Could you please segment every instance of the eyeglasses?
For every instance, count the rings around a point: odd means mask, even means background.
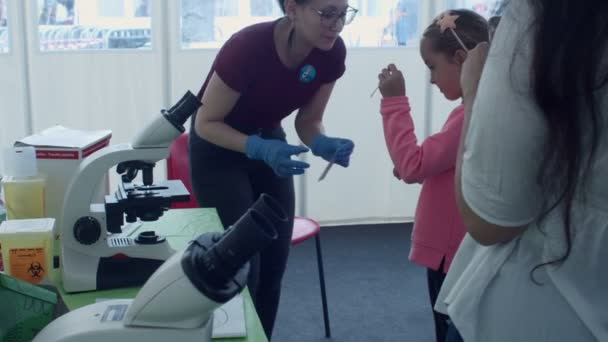
[[[343,25],[347,25],[351,23],[354,19],[357,13],[358,13],[358,9],[348,6],[345,10],[340,12],[334,7],[329,7],[331,8],[321,10],[311,7],[320,17],[321,24],[328,27],[332,27],[336,25],[339,19],[341,20]]]

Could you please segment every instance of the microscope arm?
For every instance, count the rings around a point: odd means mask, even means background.
[[[267,214],[271,209],[264,210],[251,209],[224,233],[209,233],[201,235],[186,249],[173,255],[151,276],[137,296],[127,312],[125,319],[125,326],[134,326],[191,329],[203,327],[212,316],[213,311],[242,291],[246,284],[249,267],[248,260],[277,238],[276,225],[282,223],[275,217],[285,217],[283,210],[273,218]],[[268,196],[261,201],[269,201]]]
[[[81,217],[89,214],[98,187],[96,186],[105,175],[110,168],[119,163],[126,160],[152,160],[156,161],[164,159],[168,157],[168,148],[160,148],[133,149],[131,145],[127,144],[115,144],[107,147],[98,151],[84,160],[80,166],[77,175],[68,188],[65,198],[63,209],[61,232],[62,243],[82,252],[86,254],[90,252],[90,248],[76,241],[73,232],[74,223]],[[100,223],[105,227],[105,222]]]
[[[63,243],[82,253],[87,254],[91,252],[89,248],[75,241],[73,230],[75,222],[81,217],[89,215],[96,192],[97,186],[108,170],[114,166],[126,161],[143,161],[153,163],[169,157],[169,147],[174,140],[185,131],[184,124],[187,120],[202,104],[191,92],[187,92],[175,105],[168,110],[162,110],[161,114],[140,131],[131,144],[118,144],[109,146],[98,151],[85,159],[79,168],[75,177],[68,187],[63,205],[63,210],[61,220],[61,236]],[[100,223],[105,226],[106,221]]]

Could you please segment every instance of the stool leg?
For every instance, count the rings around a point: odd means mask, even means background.
[[[320,233],[315,235],[315,239],[317,260],[319,275],[320,286],[321,292],[322,305],[324,318],[325,332],[325,336],[329,339],[331,336],[328,309],[325,282],[323,265],[321,248],[320,239]]]

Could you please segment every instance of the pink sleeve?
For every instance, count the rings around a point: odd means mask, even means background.
[[[423,143],[419,145],[415,133],[413,121],[410,114],[409,98],[405,97],[392,97],[382,99],[381,106],[385,139],[390,156],[401,179],[408,183],[420,183],[427,178],[438,174],[455,167],[457,151],[464,118],[464,110],[462,106],[457,107],[450,115],[441,131],[427,138]]]

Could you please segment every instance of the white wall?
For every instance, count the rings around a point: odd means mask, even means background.
[[[153,15],[161,12],[165,15],[153,17],[153,49],[148,51],[116,51],[41,53],[38,49],[35,6],[35,0],[24,0],[28,22],[28,58],[17,52],[7,56],[0,56],[0,99],[1,117],[11,123],[11,128],[0,125],[2,146],[7,146],[27,132],[26,118],[31,117],[32,129],[38,131],[54,124],[86,129],[111,129],[113,133],[112,143],[128,142],[141,126],[183,95],[186,90],[198,91],[218,50],[182,50],[178,41],[179,19],[178,1],[153,0]],[[307,159],[312,165],[306,176],[298,178],[298,211],[327,224],[398,221],[409,220],[413,217],[419,190],[419,185],[407,185],[394,179],[390,160],[384,143],[379,108],[380,94],[370,98],[370,94],[376,86],[378,72],[390,62],[394,62],[404,70],[418,136],[421,141],[425,134],[440,127],[446,116],[429,117],[433,104],[444,105],[430,90],[426,68],[420,59],[417,47],[402,48],[371,48],[349,49],[346,63],[347,71],[336,87],[327,109],[325,123],[328,135],[349,137],[355,141],[356,146],[349,169],[334,167],[323,182],[316,181],[327,163],[310,155]],[[432,6],[436,0],[423,1],[420,25],[424,27],[433,13]],[[291,142],[298,143],[293,128],[293,118],[288,118],[284,124]],[[28,109],[26,105],[26,77],[29,73],[32,106]],[[9,8],[16,7],[23,0],[9,0]],[[10,15],[11,27],[20,16]],[[156,175],[165,176],[161,165]],[[447,115],[447,111],[439,110],[440,115]],[[12,41],[25,41],[19,37]]]
[[[377,92],[372,99],[369,95],[377,85],[377,75],[381,69],[391,62],[401,65],[408,79],[408,92],[414,107],[413,115],[418,136],[422,137],[424,133],[424,92],[425,68],[418,57],[417,48],[396,49],[355,49],[349,52],[347,60],[347,71],[336,87],[327,109],[327,118],[325,122],[328,133],[352,138],[356,144],[356,150],[352,157],[351,166],[347,169],[333,168],[324,182],[315,181],[327,163],[317,158],[311,160],[312,168],[307,181],[309,212],[312,216],[322,215],[325,220],[340,222],[352,220],[374,221],[412,217],[418,192],[418,186],[408,186],[395,180],[392,173],[393,167],[386,149],[379,109],[381,96]],[[326,212],[326,208],[332,208],[332,212]]]
[[[408,93],[412,101],[417,134],[422,138],[425,131],[425,114],[426,68],[419,57],[417,48],[395,48],[391,49],[353,49],[348,51],[346,73],[338,82],[326,111],[324,122],[328,135],[348,137],[354,140],[356,145],[350,166],[347,170],[337,166],[332,169],[324,181],[316,182],[326,165],[326,162],[309,154],[306,160],[312,164],[305,177],[306,184],[304,197],[307,209],[300,206],[301,211],[326,223],[371,222],[412,219],[420,186],[400,183],[392,177],[392,164],[387,153],[382,131],[381,118],[379,113],[380,93],[370,98],[371,93],[377,85],[377,73],[391,61],[404,66],[408,84]],[[187,88],[196,93],[202,84],[217,52],[208,50],[178,50],[172,56],[172,99],[177,100]],[[292,119],[285,119],[284,126],[292,143],[298,143]]]
[[[24,136],[27,131],[29,116],[28,99],[26,98],[27,90],[26,64],[22,62],[25,58],[24,39],[21,39],[23,26],[22,17],[17,15],[19,12],[20,0],[9,0],[7,4],[8,17],[10,21],[9,32],[10,53],[6,54],[0,54],[0,147],[4,147],[11,146],[14,141]],[[0,154],[0,170],[4,170],[3,161]]]

